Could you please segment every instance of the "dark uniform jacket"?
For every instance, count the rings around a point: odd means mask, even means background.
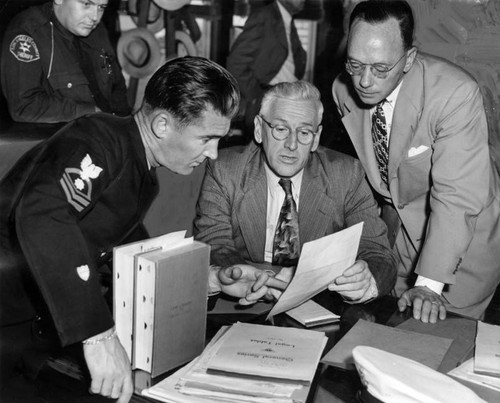
[[[68,31],[59,23],[53,12],[51,2],[39,6],[31,7],[15,17],[8,26],[4,38],[0,65],[2,89],[7,100],[10,114],[13,120],[23,122],[42,122],[47,123],[66,122],[94,111],[96,105],[103,111],[124,116],[130,113],[125,82],[104,26],[101,22],[87,38],[79,38]]]
[[[63,128],[51,138],[29,151],[0,183],[0,261],[1,325],[7,325],[29,319],[43,307],[35,297],[39,291],[54,323],[61,342],[65,345],[86,339],[113,326],[112,314],[103,297],[97,271],[100,258],[107,254],[138,226],[157,191],[156,177],[148,168],[144,147],[136,123],[132,117],[117,117],[105,114],[97,114],[78,119]]]

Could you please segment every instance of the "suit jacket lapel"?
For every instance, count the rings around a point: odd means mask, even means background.
[[[388,194],[385,186],[382,181],[375,156],[371,134],[371,124],[370,109],[366,108],[361,108],[354,103],[350,105],[345,105],[349,112],[342,119],[343,124],[348,132],[361,162],[370,182],[380,194]]]
[[[330,212],[335,208],[333,200],[325,193],[328,179],[321,168],[316,154],[312,153],[306,166],[303,177],[300,191],[299,212],[299,233],[301,246],[306,242],[319,238],[325,235],[329,221],[327,217],[331,216]]]
[[[247,167],[242,184],[239,206],[239,212],[235,215],[238,217],[240,229],[250,257],[252,261],[261,262],[264,256],[265,248],[266,220],[267,202],[267,183],[264,166],[265,162],[259,149],[254,155]]]
[[[423,93],[424,89],[422,68],[417,58],[414,64],[405,77],[398,95],[393,116],[390,139],[389,150],[389,157],[388,178],[394,177],[399,166],[402,160],[407,157],[408,150],[413,139],[419,118],[421,114],[423,102]]]
[[[286,30],[282,16],[278,6],[277,2],[272,3],[273,12],[273,16],[275,20],[275,25],[274,23],[275,31],[275,36],[279,43],[286,49],[288,49],[288,42],[286,34]]]

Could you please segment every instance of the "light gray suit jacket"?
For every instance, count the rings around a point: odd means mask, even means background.
[[[488,144],[488,131],[481,94],[477,84],[466,72],[443,59],[419,53],[410,71],[405,75],[395,106],[390,138],[388,175],[389,189],[382,183],[375,158],[371,136],[371,120],[369,107],[361,104],[352,86],[350,77],[345,74],[336,78],[333,87],[333,96],[341,114],[343,122],[374,190],[395,206],[411,243],[407,247],[416,251],[415,258],[405,261],[403,253],[402,270],[412,271],[434,280],[447,284],[443,294],[454,307],[471,308],[470,314],[464,310],[464,314],[477,315],[473,307],[491,296],[500,280],[500,192],[498,176],[491,162]],[[416,149],[425,150],[415,155]]]
[[[218,159],[208,164],[197,207],[194,229],[195,239],[211,244],[211,263],[225,267],[235,264],[264,262],[266,229],[267,185],[265,170],[265,157],[260,147],[252,143],[246,147],[238,147],[221,150]],[[378,216],[376,203],[364,178],[364,172],[357,160],[337,152],[320,147],[317,151],[311,154],[304,170],[299,201],[299,228],[301,244],[334,233],[364,220],[364,226],[357,259],[366,260],[377,283],[380,295],[387,294],[393,287],[396,276],[395,260],[388,243],[386,226]]]

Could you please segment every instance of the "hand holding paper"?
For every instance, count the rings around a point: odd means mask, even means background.
[[[325,289],[349,267],[354,263],[357,253],[364,223],[359,223],[344,230],[304,244],[301,253],[300,259],[294,277],[269,314],[268,319],[273,316],[286,311],[299,305]]]

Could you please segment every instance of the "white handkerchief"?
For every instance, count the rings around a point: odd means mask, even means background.
[[[426,151],[429,147],[425,146],[426,145],[422,145],[418,147],[413,147],[409,149],[408,153],[408,157],[413,157],[422,153]]]

